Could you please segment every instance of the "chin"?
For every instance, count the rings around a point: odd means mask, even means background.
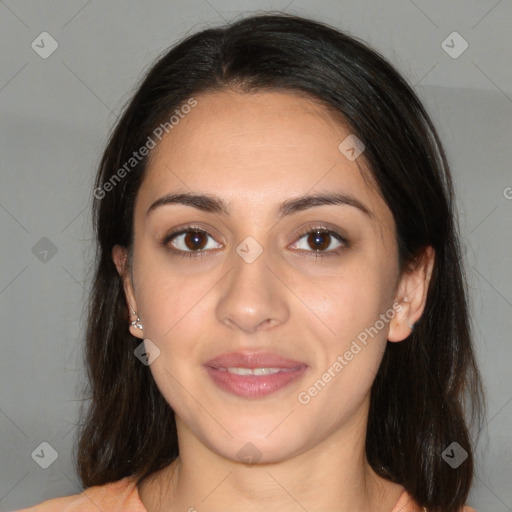
[[[230,429],[228,424],[227,429],[234,437],[226,436],[222,439],[209,439],[207,443],[213,451],[228,459],[248,464],[269,464],[281,462],[300,454],[308,449],[306,438],[307,433],[297,425],[288,425],[286,429],[277,427],[282,418],[277,422],[263,422],[256,426],[248,422],[244,429],[244,423]]]

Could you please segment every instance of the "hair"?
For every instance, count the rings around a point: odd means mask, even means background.
[[[179,454],[174,412],[158,390],[149,368],[133,356],[135,338],[129,333],[129,319],[122,280],[111,258],[114,244],[132,248],[134,201],[148,163],[148,154],[134,163],[131,158],[169,119],[170,115],[202,93],[231,90],[247,93],[274,91],[301,95],[319,103],[338,116],[365,145],[363,160],[395,220],[400,271],[408,269],[429,245],[435,249],[435,260],[423,315],[406,341],[388,344],[372,387],[366,438],[366,456],[373,469],[384,478],[402,485],[419,504],[434,512],[456,512],[462,507],[470,490],[474,466],[470,426],[476,417],[480,422],[484,406],[482,386],[473,351],[468,306],[466,277],[461,255],[452,181],[445,154],[430,118],[410,86],[384,58],[359,40],[323,23],[281,13],[264,13],[238,20],[219,28],[209,28],[185,38],[158,59],[141,83],[112,131],[98,170],[92,217],[98,244],[93,285],[89,306],[85,353],[90,404],[81,418],[76,457],[77,471],[84,487],[105,484],[133,474],[142,479],[172,462]],[[455,441],[469,454],[467,458],[456,470],[446,463],[441,453]]]

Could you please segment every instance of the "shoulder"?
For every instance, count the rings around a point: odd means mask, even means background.
[[[139,496],[136,485],[136,481],[133,476],[129,476],[117,481],[97,486],[90,487],[86,489],[81,493],[76,495],[51,499],[29,508],[21,509],[15,512],[98,512],[99,509],[103,512],[112,512],[122,510],[125,512],[147,512]]]
[[[417,504],[411,496],[405,491],[403,492],[394,508],[392,512],[424,512],[425,509]],[[461,512],[477,512],[472,508],[465,506]]]

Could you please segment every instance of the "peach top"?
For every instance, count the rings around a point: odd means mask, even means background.
[[[105,512],[148,512],[140,499],[136,484],[136,477],[130,476],[114,482],[85,489],[81,494],[65,497],[50,499],[32,507],[19,510],[15,512],[96,512],[100,511]],[[422,508],[418,506],[405,490],[401,495],[397,503],[391,512],[423,512]],[[473,508],[465,507],[463,512],[475,512]]]

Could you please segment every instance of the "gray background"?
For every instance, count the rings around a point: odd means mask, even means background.
[[[106,137],[138,79],[160,52],[188,33],[260,10],[282,10],[327,22],[369,42],[395,64],[409,80],[429,110],[445,144],[454,177],[470,286],[476,347],[488,396],[488,414],[478,447],[478,473],[469,503],[480,511],[504,512],[512,510],[512,389],[511,354],[512,305],[511,254],[512,173],[510,167],[512,152],[512,1],[476,0],[313,1],[195,0],[133,2],[85,0],[36,2],[7,0],[0,2],[0,31],[3,49],[0,84],[0,100],[2,112],[0,215],[1,242],[0,291],[1,354],[0,359],[0,510],[15,510],[55,496],[79,493],[80,489],[71,458],[82,381],[81,346],[84,329],[83,306],[88,293],[92,255],[90,216],[92,180]],[[59,457],[45,470],[30,456],[42,442],[49,442]],[[40,34],[46,31],[58,42],[58,49],[45,60],[30,47],[34,40],[42,46]],[[468,42],[467,50],[455,59],[464,41],[447,39],[449,55],[441,44],[455,30]]]

